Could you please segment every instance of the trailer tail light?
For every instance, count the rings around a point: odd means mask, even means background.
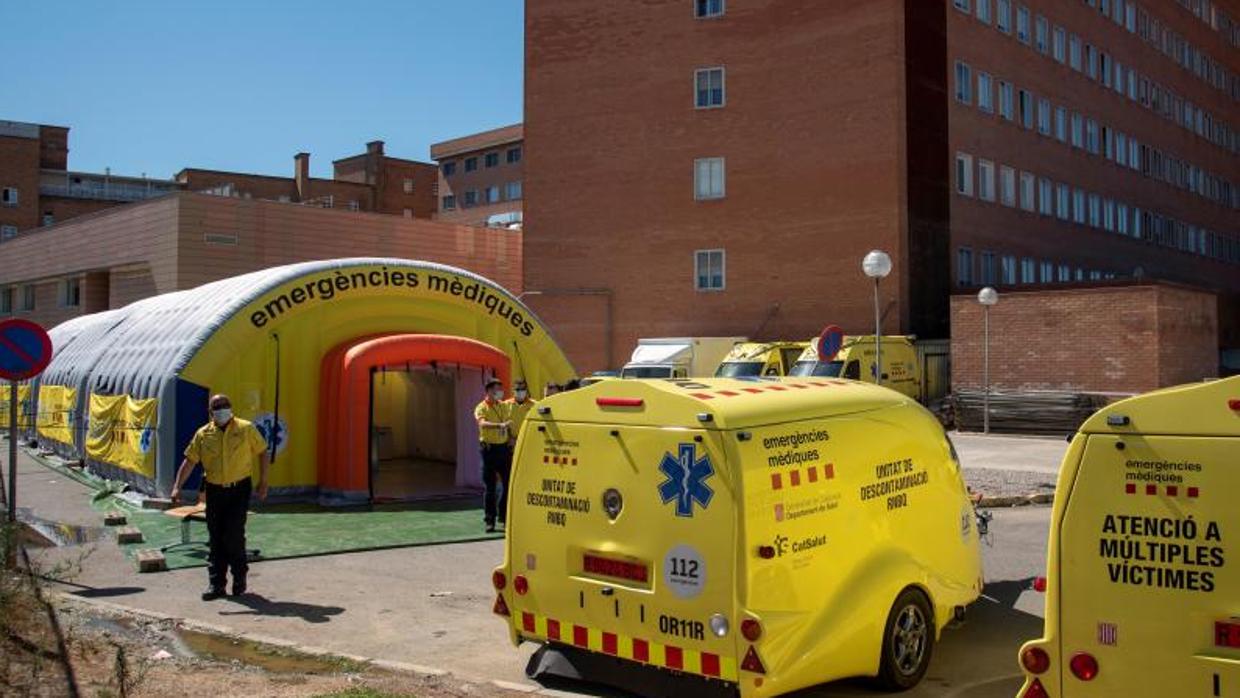
[[[1021,698],[1049,698],[1049,695],[1038,678],[1034,678],[1028,687],[1022,695]]]
[[[1220,647],[1240,649],[1240,620],[1226,622],[1220,621],[1215,623],[1215,638],[1216,646]]]
[[[600,397],[596,399],[596,405],[600,407],[644,407],[644,400],[640,398],[616,398]]]
[[[748,672],[761,674],[765,674],[765,668],[754,647],[750,646],[741,664],[741,669]]]
[[[584,553],[583,558],[583,570],[589,574],[626,580],[644,584],[649,582],[649,567],[643,563],[619,560],[588,553]]]
[[[1030,647],[1021,653],[1020,660],[1022,665],[1025,670],[1032,674],[1043,674],[1049,669],[1050,663],[1049,655],[1042,649],[1038,647]]]
[[[1071,658],[1069,665],[1070,669],[1074,676],[1083,681],[1091,681],[1099,674],[1099,666],[1097,661],[1092,655],[1083,652],[1075,655]]]
[[[527,578],[521,574],[515,577],[513,582],[514,586],[514,591],[519,595],[524,595],[528,593],[529,589],[529,584]]]
[[[497,594],[497,596],[492,609],[494,614],[507,617],[511,615],[508,607],[504,599],[502,594]]]
[[[741,632],[743,637],[750,642],[756,642],[761,638],[763,630],[760,622],[751,618],[747,618],[741,624]]]
[[[492,582],[495,589],[501,591],[506,587],[507,581],[505,573],[499,570],[495,570],[492,575]]]
[[[1043,576],[1038,576],[1033,581],[1032,587],[1034,591],[1041,593],[1045,593],[1047,586],[1047,578]]]

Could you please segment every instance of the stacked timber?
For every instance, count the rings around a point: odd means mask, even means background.
[[[990,395],[990,428],[992,432],[1043,434],[1066,434],[1075,432],[1088,417],[1112,400],[1113,396],[1086,393],[1050,391],[992,391]],[[958,390],[952,396],[956,428],[963,431],[981,431],[983,427],[984,392],[980,390]]]

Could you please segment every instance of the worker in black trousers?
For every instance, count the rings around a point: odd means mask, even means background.
[[[504,402],[505,393],[503,385],[499,380],[491,379],[485,385],[485,397],[475,408],[475,416],[478,423],[484,487],[484,519],[485,529],[488,533],[496,530],[497,518],[500,525],[505,525],[507,492],[511,467],[512,451],[509,444],[512,422],[510,406]]]
[[[251,422],[233,416],[229,397],[221,394],[210,398],[210,421],[196,432],[185,452],[185,457],[178,470],[171,494],[173,502],[179,498],[181,486],[199,462],[203,465],[209,539],[209,586],[202,596],[202,600],[213,600],[225,595],[227,574],[231,570],[233,580],[232,595],[239,596],[246,592],[248,567],[245,542],[245,530],[247,511],[252,492],[252,479],[255,463],[261,466],[256,494],[260,500],[266,500],[270,459],[267,442]]]

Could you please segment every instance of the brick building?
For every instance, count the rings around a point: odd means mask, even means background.
[[[523,126],[518,124],[432,144],[430,150],[431,158],[439,164],[437,219],[447,222],[500,227],[520,226],[523,210]]]
[[[49,327],[75,316],[121,306],[152,295],[194,287],[214,280],[292,262],[359,256],[384,256],[426,260],[464,268],[490,278],[515,293],[520,293],[522,253],[520,232],[446,224],[425,219],[282,203],[264,199],[177,192],[159,198],[90,214],[0,243],[0,317],[25,317]]]
[[[22,232],[121,204],[162,195],[179,188],[175,182],[137,177],[115,176],[110,171],[102,174],[68,171],[68,142],[69,128],[0,120],[0,242],[13,238]]]
[[[1240,2],[1073,0],[875,0],[867,3],[686,0],[581,5],[569,0],[527,0],[525,139],[530,144],[525,185],[526,291],[580,370],[616,367],[640,336],[745,335],[762,339],[810,337],[830,321],[850,332],[871,331],[873,290],[859,268],[862,255],[875,247],[891,253],[896,271],[880,285],[885,331],[946,337],[952,288],[992,284],[1004,289],[1131,277],[1192,283],[1220,295],[1222,345],[1240,344],[1240,239],[1236,224],[1240,198],[1240,50]]]
[[[1195,288],[1164,283],[1112,282],[1103,285],[1021,290],[1002,293],[999,303],[990,308],[990,385],[997,390],[1066,390],[1105,393],[1139,393],[1165,386],[1192,382],[1218,376],[1218,316],[1215,295]],[[953,388],[983,388],[983,310],[973,294],[958,294],[951,297]]]

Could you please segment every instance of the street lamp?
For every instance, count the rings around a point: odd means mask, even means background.
[[[862,269],[866,276],[874,280],[875,337],[876,358],[875,365],[875,383],[881,385],[882,376],[881,363],[881,323],[879,289],[879,282],[892,271],[892,261],[888,254],[879,250],[872,250],[862,259]]]
[[[978,302],[982,305],[984,314],[984,368],[983,372],[984,390],[983,434],[989,434],[989,402],[990,392],[989,369],[989,309],[998,302],[998,293],[994,288],[988,286],[978,292]]]

